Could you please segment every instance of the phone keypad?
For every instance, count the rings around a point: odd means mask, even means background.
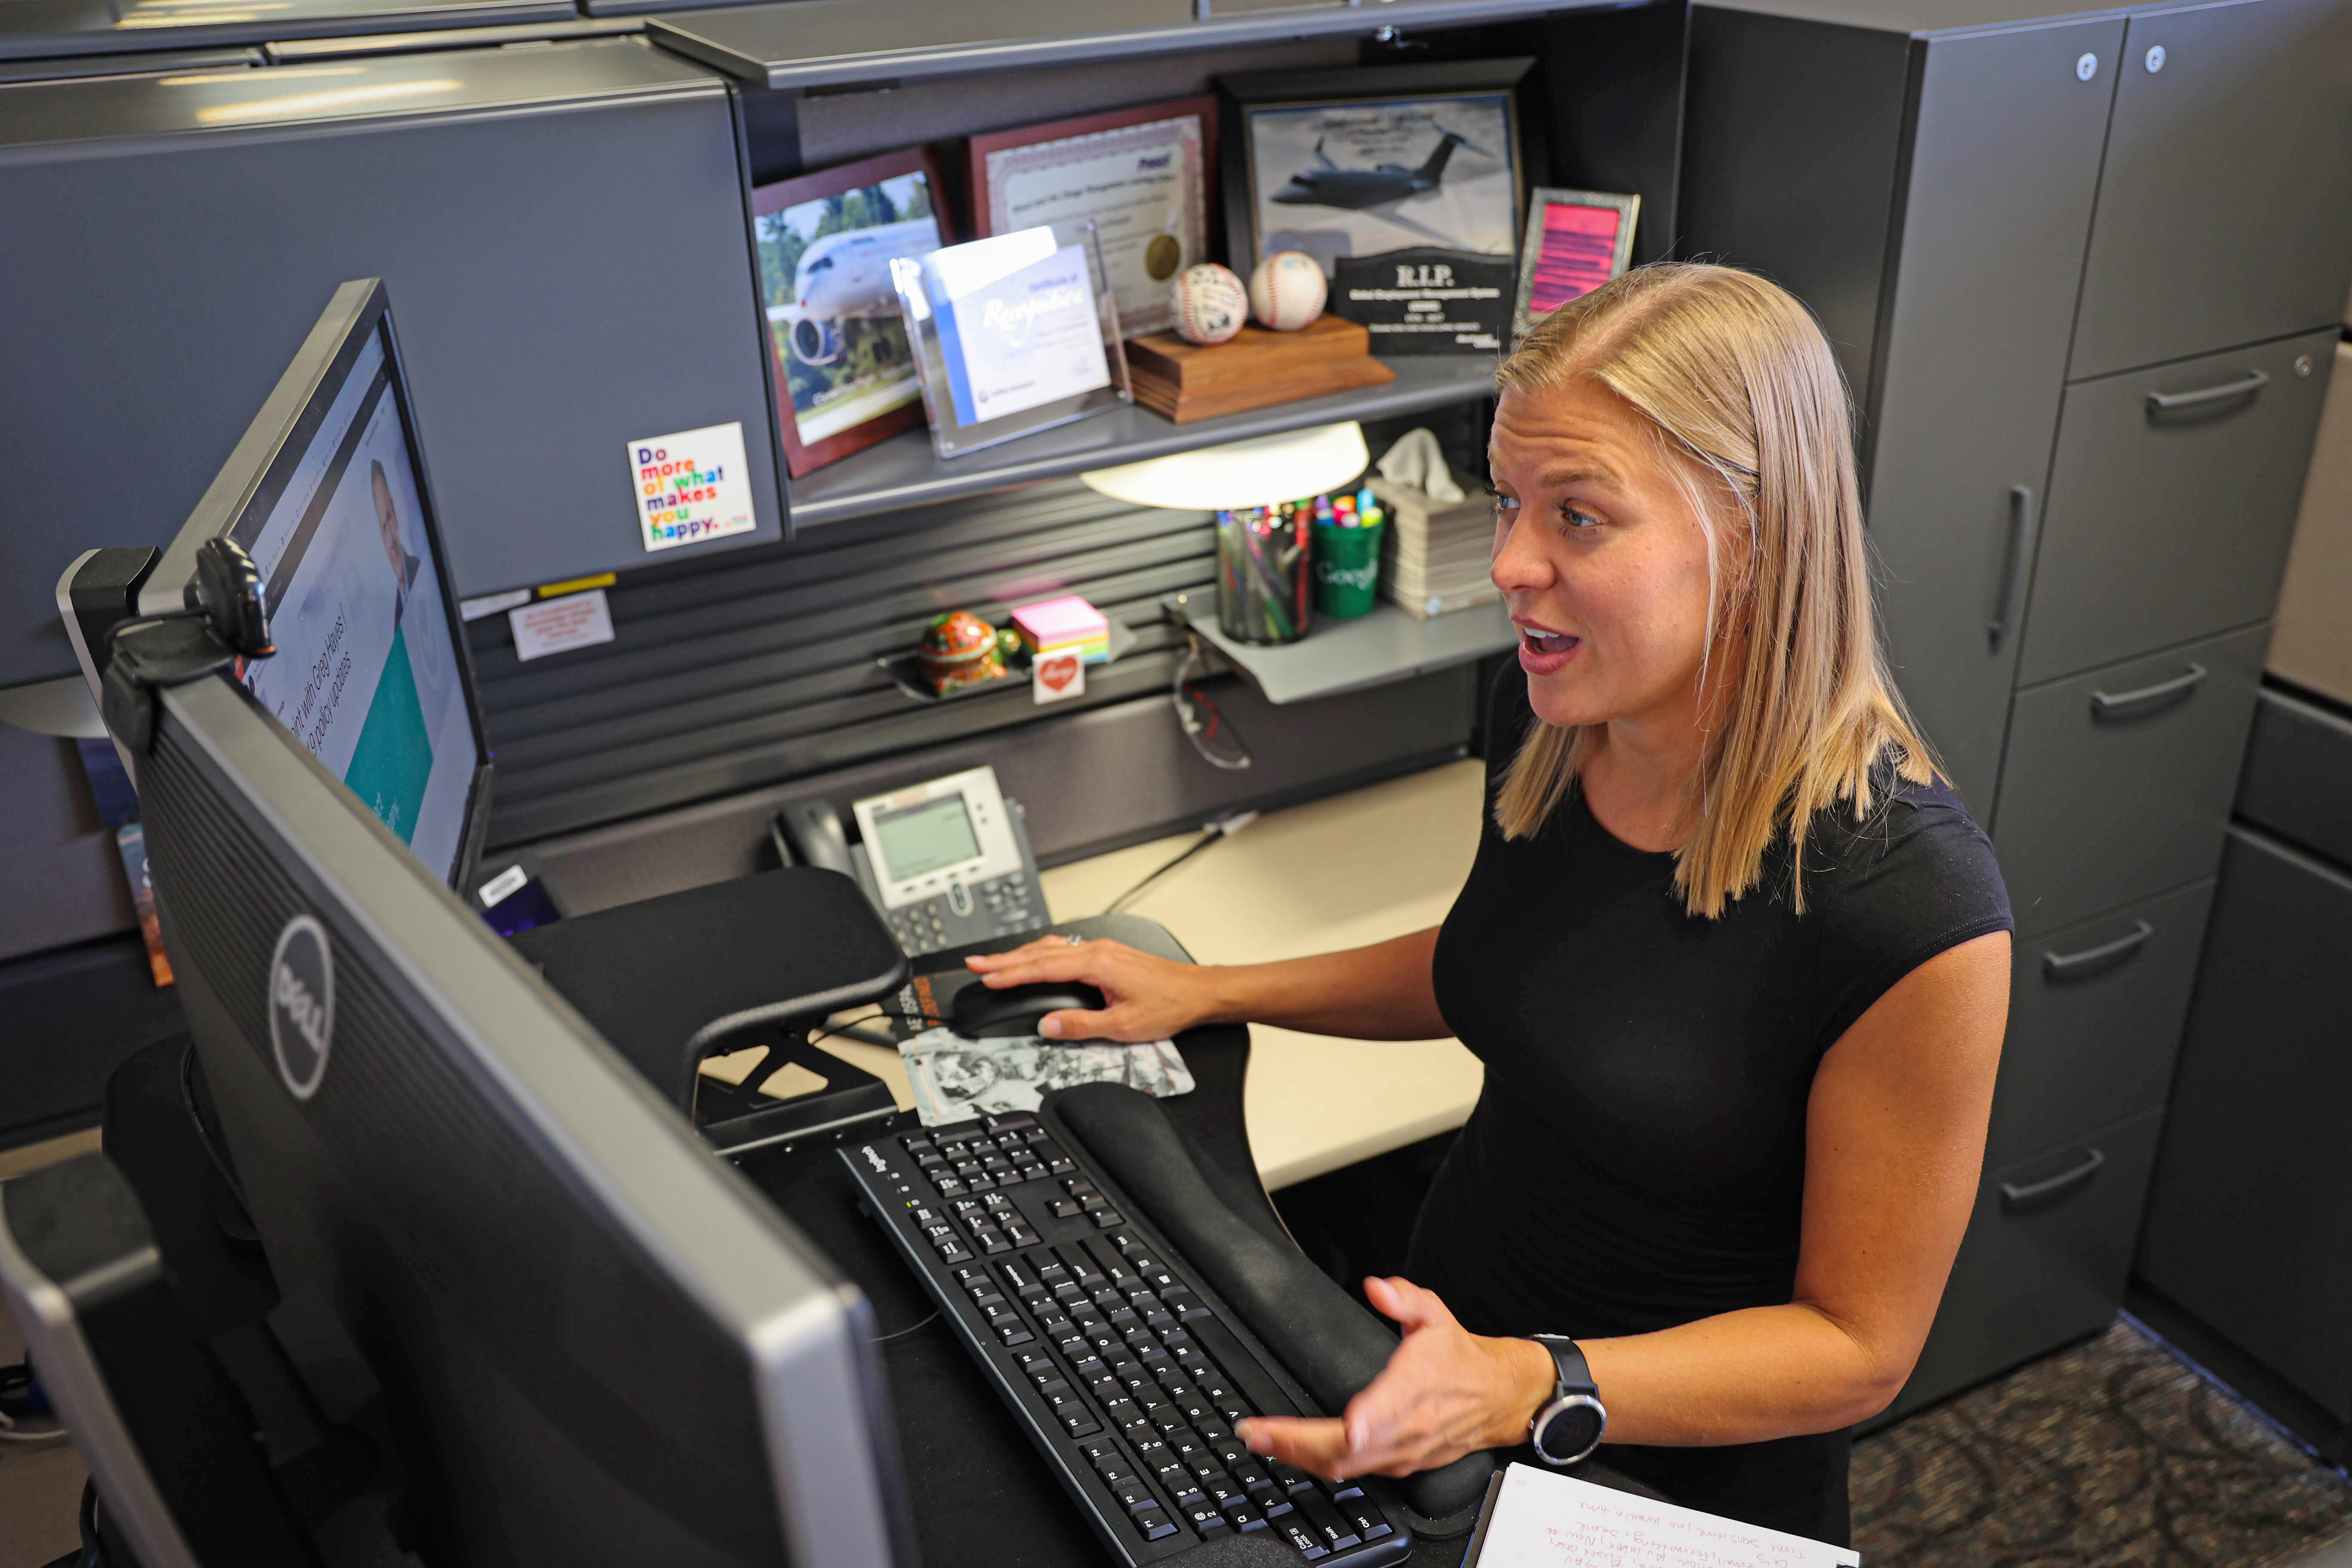
[[[1016,872],[972,886],[967,895],[972,912],[958,915],[947,893],[885,912],[887,923],[902,950],[913,957],[993,936],[1011,935],[1040,928],[1047,922],[1039,912],[1025,875]]]

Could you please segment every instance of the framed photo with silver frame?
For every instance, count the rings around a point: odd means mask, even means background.
[[[1512,58],[1419,65],[1240,75],[1219,79],[1224,103],[1224,180],[1229,251],[1234,270],[1246,275],[1265,255],[1292,249],[1314,256],[1330,277],[1338,260],[1423,247],[1507,259],[1516,256],[1526,178],[1515,90],[1533,60]]]
[[[1213,258],[1211,184],[1216,169],[1217,100],[1204,95],[971,136],[969,152],[974,238],[1065,221],[1095,220],[1104,268],[1118,306],[1122,331],[1129,337],[1166,330],[1173,321],[1170,283],[1182,268]]]
[[[1622,274],[1628,266],[1640,208],[1640,195],[1538,187],[1531,193],[1509,341],[1514,349],[1537,321],[1569,301]]]
[[[1117,307],[1105,275],[1095,224],[1090,221],[1040,226],[893,260],[890,268],[908,328],[936,452],[946,459],[1132,403]]]

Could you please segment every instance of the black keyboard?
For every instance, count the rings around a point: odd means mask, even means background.
[[[1404,1519],[1378,1480],[1329,1482],[1251,1453],[1231,1430],[1244,1415],[1321,1414],[1162,1241],[1116,1206],[1106,1184],[1033,1114],[1014,1113],[884,1138],[839,1151],[877,1216],[1104,1542],[1127,1564],[1160,1563],[1215,1537],[1264,1532],[1322,1568],[1377,1568],[1405,1557],[1411,1543]]]

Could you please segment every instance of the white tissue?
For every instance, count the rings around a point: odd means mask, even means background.
[[[1376,463],[1380,473],[1388,480],[1419,489],[1435,503],[1454,503],[1465,500],[1465,492],[1454,479],[1434,434],[1424,426],[1407,432]]]

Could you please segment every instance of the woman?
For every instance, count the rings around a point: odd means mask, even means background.
[[[1520,634],[1518,662],[1492,695],[1488,817],[1472,874],[1443,927],[1354,952],[1243,968],[1172,965],[1113,943],[1048,941],[971,963],[991,985],[1083,978],[1106,993],[1105,1009],[1049,1016],[1046,1033],[1150,1040],[1202,1023],[1250,1020],[1358,1038],[1457,1037],[1486,1064],[1483,1095],[1423,1204],[1405,1279],[1366,1281],[1367,1297],[1404,1331],[1388,1367],[1336,1420],[1254,1419],[1248,1445],[1322,1474],[1411,1474],[1475,1448],[1522,1444],[1559,1375],[1537,1332],[1574,1337],[1608,1417],[1604,1461],[1696,1508],[1844,1543],[1849,1427],[1888,1404],[1916,1363],[1974,1201],[2006,1012],[2011,920],[1990,844],[1930,765],[1876,647],[1847,405],[1830,349],[1803,307],[1769,281],[1722,267],[1658,266],[1633,272],[1547,317],[1502,366],[1489,457],[1497,511],[1493,574]]]

